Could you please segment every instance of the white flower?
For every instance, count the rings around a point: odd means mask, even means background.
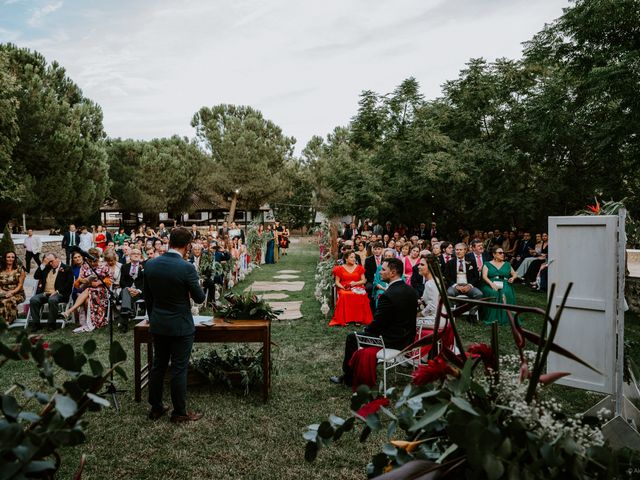
[[[328,305],[325,300],[320,309],[322,314],[326,316],[328,316],[327,315],[329,311],[330,310]]]

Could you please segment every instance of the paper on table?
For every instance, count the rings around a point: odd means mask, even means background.
[[[213,317],[209,316],[193,316],[193,320],[195,325],[203,324],[204,323],[213,323]]]

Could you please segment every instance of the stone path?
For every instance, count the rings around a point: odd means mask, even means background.
[[[304,286],[304,281],[282,281],[278,282],[260,281],[255,281],[252,285],[248,287],[245,291],[263,292],[268,291],[301,291]]]
[[[285,299],[289,297],[289,295],[281,293],[265,293],[258,295],[262,298],[266,300],[281,300]]]
[[[282,291],[292,292],[299,291],[303,289],[305,282],[295,280],[300,278],[299,274],[300,270],[280,270],[274,273],[273,281],[257,281],[250,285],[245,291],[261,292],[270,292],[268,293],[257,293],[261,298],[267,300],[273,309],[282,311],[277,320],[292,320],[302,318],[301,307],[303,301],[271,301],[274,300],[284,300],[290,296],[284,293],[273,293]]]
[[[290,320],[302,318],[302,314],[300,310],[303,301],[293,301],[289,302],[269,302],[272,308],[276,310],[284,310],[278,317],[279,320]]]

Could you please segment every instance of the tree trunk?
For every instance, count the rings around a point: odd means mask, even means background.
[[[228,216],[227,221],[230,223],[234,221],[237,202],[237,193],[234,193],[234,194],[232,198]]]

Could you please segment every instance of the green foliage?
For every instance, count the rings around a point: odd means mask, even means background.
[[[191,367],[203,375],[213,384],[223,384],[232,389],[235,381],[239,381],[239,385],[243,388],[244,394],[248,395],[251,388],[262,383],[263,377],[261,350],[256,352],[246,345],[242,345],[236,348],[224,345],[220,351],[212,350],[201,356],[192,359],[190,363]]]
[[[111,197],[117,200],[121,210],[135,212],[175,212],[180,213],[190,210],[192,194],[196,191],[200,171],[208,169],[208,159],[196,144],[178,136],[148,141],[123,140],[117,139],[107,141],[107,150],[109,157],[109,175],[112,180]]]
[[[74,349],[72,345],[55,341],[50,347],[41,335],[30,335],[23,330],[10,340],[6,333],[0,343],[0,367],[15,362],[36,367],[45,385],[41,389],[31,390],[20,384],[15,384],[0,396],[0,406],[3,416],[0,422],[0,467],[3,479],[32,477],[41,478],[53,478],[60,465],[59,448],[81,444],[85,439],[83,415],[88,411],[97,411],[110,404],[98,394],[113,371],[120,373],[119,363],[126,360],[126,354],[117,341],[112,349],[112,359],[115,363],[112,368],[104,367],[101,362],[91,356],[96,350],[95,341],[89,340],[84,345],[82,351]],[[0,325],[0,331],[5,332],[6,325],[3,321]],[[88,363],[91,371],[85,371]]]
[[[212,167],[200,172],[199,181],[199,191],[220,201],[223,205],[236,189],[240,189],[238,197],[240,203],[250,209],[257,209],[264,203],[287,197],[286,184],[286,170],[287,162],[292,156],[295,139],[283,135],[281,129],[271,121],[264,118],[260,112],[250,107],[221,104],[213,107],[203,107],[194,116],[191,123],[196,130],[197,139],[211,157]]]
[[[566,215],[580,208],[593,197],[628,198],[631,215],[640,210],[640,138],[640,106],[636,93],[640,75],[637,65],[640,58],[638,28],[640,13],[635,0],[579,0],[526,44],[523,60],[498,59],[492,63],[480,58],[470,60],[457,78],[444,83],[442,98],[424,101],[414,78],[407,79],[387,96],[367,90],[361,94],[358,111],[347,128],[338,128],[324,141],[315,137],[305,148],[314,160],[313,190],[321,193],[329,214],[353,214],[358,217],[387,218],[409,223],[437,216],[442,230],[450,232],[461,226],[517,226],[544,229],[548,215]]]
[[[20,202],[26,194],[25,188],[17,174],[15,162],[12,156],[13,150],[19,139],[18,115],[17,80],[9,68],[8,54],[0,50],[0,83],[1,87],[0,92],[0,177],[2,181],[0,187],[0,201],[11,199],[16,202]]]
[[[18,212],[23,212],[67,218],[88,216],[94,213],[102,203],[109,186],[107,158],[103,143],[105,135],[102,124],[102,111],[98,105],[83,96],[81,89],[67,77],[64,69],[55,62],[48,64],[41,54],[9,44],[0,44],[0,74],[5,80],[9,75],[8,89],[0,93],[0,122],[3,139],[0,139],[0,168],[9,174],[9,187],[19,178],[20,185],[15,194],[0,203],[0,216],[8,217]],[[6,166],[7,152],[11,162]]]
[[[261,223],[257,218],[248,226],[246,238],[247,251],[252,260],[253,258],[255,263],[259,264],[260,259],[256,259],[258,250],[262,249],[264,241],[262,237],[258,233],[258,228]]]
[[[16,249],[12,239],[11,232],[7,223],[4,228],[3,235],[2,239],[0,239],[0,264],[3,260],[5,252],[16,252]]]
[[[252,292],[240,293],[235,293],[229,292],[224,297],[225,302],[221,305],[216,305],[214,310],[218,316],[227,319],[235,319],[276,320],[278,316],[283,311],[273,309],[267,301],[260,299]]]

